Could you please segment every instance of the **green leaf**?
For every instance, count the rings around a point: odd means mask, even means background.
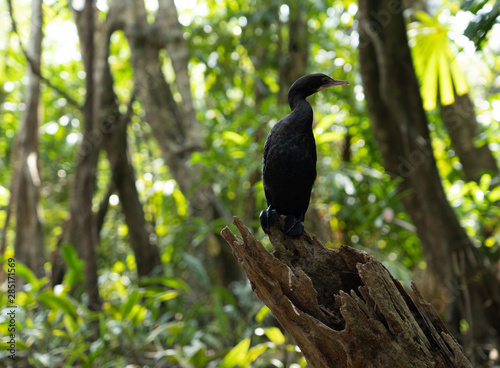
[[[230,157],[230,158],[235,159],[240,159],[245,157],[245,152],[244,152],[240,150],[234,150],[229,153]]]
[[[224,309],[222,301],[220,294],[216,294],[212,297],[214,298],[214,311],[216,318],[216,323],[222,332],[224,331],[228,331],[230,327],[229,319]]]
[[[285,337],[279,328],[275,327],[270,327],[272,328],[267,328],[264,330],[266,335],[274,344],[279,345],[285,343]]]
[[[341,141],[343,138],[343,134],[336,132],[325,132],[315,137],[318,145],[324,143],[334,141]]]
[[[335,119],[335,115],[334,114],[330,114],[328,115],[327,115],[320,120],[315,129],[316,130],[323,132],[324,132],[334,123]]]
[[[68,267],[76,272],[80,272],[83,271],[84,263],[82,260],[80,260],[73,245],[69,244],[65,244],[61,246],[61,253]]]
[[[453,80],[456,92],[458,95],[462,95],[468,92],[468,87],[464,76],[455,58],[454,57],[450,59],[450,67]]]
[[[174,322],[170,323],[165,323],[161,324],[156,328],[152,331],[149,334],[146,339],[146,343],[150,343],[156,339],[161,333],[168,332],[174,335],[177,335],[179,331],[181,331],[184,326],[184,322]]]
[[[70,316],[75,321],[77,317],[77,312],[76,308],[70,301],[67,296],[62,297],[58,296],[52,294],[52,291],[44,291],[38,296],[38,300],[48,306],[49,308],[61,310],[64,314]]]
[[[415,16],[421,23],[426,25],[427,26],[435,26],[436,24],[436,19],[430,16],[427,12],[421,11],[417,11],[416,13],[415,11]],[[440,24],[438,23],[437,23],[438,25]]]
[[[454,93],[447,56],[444,50],[438,51],[439,69],[438,75],[439,77],[439,85],[440,95],[441,101],[443,105],[448,105],[454,103]]]
[[[67,334],[67,332],[63,330],[56,329],[52,331],[52,335],[62,337],[68,339],[71,337]]]
[[[495,202],[499,200],[500,200],[500,186],[498,186],[496,187],[490,191],[487,197],[491,202]]]
[[[118,261],[112,266],[111,271],[120,274],[125,270],[125,265],[122,261]]]
[[[16,275],[25,279],[27,283],[28,283],[32,285],[34,290],[38,290],[41,286],[41,282],[40,281],[32,271],[22,263],[20,262],[16,262],[15,267]]]
[[[79,258],[73,245],[71,244],[63,244],[61,247],[61,253],[69,269],[65,276],[65,280],[71,287],[77,284],[78,282],[83,281],[84,269],[84,262]]]
[[[411,30],[409,34],[411,41],[413,58],[416,72],[421,81],[421,92],[424,103],[425,110],[433,110],[436,106],[438,83],[439,80],[440,101],[444,105],[452,104],[455,100],[454,87],[457,94],[462,95],[468,91],[467,85],[464,77],[461,71],[450,46],[451,44],[447,34],[448,30],[447,26],[441,25],[436,17],[432,17],[423,12],[417,12],[416,17],[419,21],[411,24]]]
[[[158,283],[172,288],[181,290],[189,293],[191,289],[190,288],[188,284],[184,281],[178,278],[158,277],[149,279],[143,281],[143,285],[154,284],[158,284]]]
[[[132,310],[130,314],[130,321],[131,319],[133,325],[135,326],[139,324],[140,323],[142,323],[146,315],[147,309],[147,308],[141,305],[135,305],[132,309]]]
[[[120,309],[120,312],[121,320],[124,320],[128,318],[134,306],[137,305],[142,296],[143,293],[140,292],[136,290],[129,295],[125,304],[124,303]]]
[[[488,189],[490,185],[491,181],[491,175],[487,173],[481,176],[479,184],[479,187],[481,191],[486,192]]]
[[[231,131],[224,131],[222,134],[223,139],[227,141],[230,141],[238,145],[241,145],[245,143],[247,139],[247,137],[241,135],[235,132]]]
[[[247,337],[240,342],[234,347],[230,350],[221,363],[219,367],[222,368],[234,368],[237,364],[241,365],[245,364],[246,356],[248,352],[250,345],[250,338]]]
[[[437,89],[437,69],[438,71],[437,57],[436,53],[432,53],[429,58],[423,73],[422,88],[422,97],[424,101],[424,108],[427,110],[431,110],[436,107]]]
[[[175,188],[172,194],[173,197],[176,203],[177,209],[179,216],[183,217],[187,215],[188,211],[188,204],[186,199],[182,193],[179,189]]]
[[[167,329],[171,335],[178,336],[183,332],[185,327],[185,323],[183,321],[180,321],[176,322],[172,322],[167,324]]]
[[[245,362],[245,364],[249,364],[253,362],[262,354],[266,351],[269,347],[268,343],[263,343],[255,346],[250,349],[246,355]]]
[[[16,350],[31,351],[32,351],[33,347],[30,345],[21,340],[16,340]]]
[[[205,268],[198,258],[192,255],[186,253],[183,257],[184,260],[200,282],[206,289],[210,289],[210,280],[207,272]]]
[[[69,336],[73,336],[72,337],[76,335],[79,329],[78,323],[77,323],[75,319],[74,319],[70,316],[66,314],[63,317],[63,323],[65,327],[68,332]]]
[[[194,152],[191,156],[191,163],[195,164],[200,163],[206,163],[210,162],[208,158],[204,155],[199,152]]]
[[[205,367],[209,359],[207,357],[205,350],[205,348],[200,348],[194,355],[193,354],[189,360],[189,362],[192,364],[196,367]]]
[[[165,333],[171,336],[179,336],[184,332],[185,328],[185,323],[181,321],[175,321],[173,322],[160,324],[157,328],[155,328],[147,337],[145,342],[150,343],[157,338],[160,334]]]
[[[107,329],[106,326],[106,317],[107,313],[99,313],[99,328],[100,336],[101,340],[106,334]]]
[[[255,318],[256,322],[262,322],[262,321],[265,317],[270,311],[270,309],[266,306],[264,305],[259,311],[256,316]]]
[[[464,8],[471,11],[476,15],[464,31],[464,35],[474,42],[475,46],[480,50],[484,44],[487,35],[496,23],[496,20],[500,14],[500,1],[493,2],[485,0],[476,2],[476,1],[471,0],[466,2],[466,4]],[[472,7],[471,4],[475,4]]]
[[[169,290],[170,291],[166,291],[155,294],[154,297],[157,301],[165,301],[176,298],[179,294],[177,291]]]

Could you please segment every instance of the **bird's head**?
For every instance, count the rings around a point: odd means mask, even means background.
[[[314,73],[316,74],[311,74],[301,77],[294,82],[290,88],[288,93],[289,101],[292,107],[292,103],[295,98],[304,98],[317,92],[330,87],[338,85],[348,85],[349,83],[345,81],[336,80],[324,74],[320,73]]]
[[[338,80],[336,80],[326,75],[321,73],[316,73],[318,74],[314,74],[310,75],[316,86],[318,86],[315,91],[316,92],[320,91],[327,88],[338,85],[346,85],[350,84],[346,81]]]

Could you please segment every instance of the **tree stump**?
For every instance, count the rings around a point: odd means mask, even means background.
[[[401,285],[381,263],[367,253],[345,246],[337,250],[327,249],[317,238],[306,231],[296,239],[283,234],[284,217],[271,228],[268,234],[274,249],[272,254],[251,234],[237,216],[232,221],[241,233],[241,237],[234,235],[227,226],[220,233],[231,247],[233,254],[245,272],[256,295],[268,306],[283,328],[292,336],[304,355],[310,367],[471,367],[460,346],[449,332],[432,306],[424,300],[413,283],[414,301]]]

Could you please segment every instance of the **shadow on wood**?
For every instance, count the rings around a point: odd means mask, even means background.
[[[238,217],[234,217],[233,222],[241,233],[241,237],[234,235],[227,227],[222,230],[221,234],[231,247],[234,255],[247,275],[256,294],[270,309],[282,326],[293,338],[303,353],[310,367],[471,367],[460,346],[447,330],[432,306],[424,300],[414,285],[415,302],[407,293],[402,286],[378,260],[364,252],[344,246],[337,250],[328,249],[314,236],[306,232],[296,239],[283,234],[283,217],[268,232],[275,253],[270,254],[242,223]]]

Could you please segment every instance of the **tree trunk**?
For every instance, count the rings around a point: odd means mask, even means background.
[[[278,94],[278,103],[283,104],[288,104],[288,91],[293,82],[305,74],[307,69],[309,52],[308,19],[308,2],[294,1],[289,3],[288,37],[287,50],[278,50],[278,58],[279,84],[280,88]],[[278,37],[282,38],[281,33]]]
[[[307,231],[299,238],[289,237],[283,234],[284,216],[268,232],[275,253],[269,253],[236,216],[233,221],[243,237],[236,236],[226,226],[221,233],[233,250],[233,254],[246,273],[257,296],[266,304],[285,330],[292,336],[304,355],[310,367],[471,367],[461,348],[442,322],[433,307],[423,299],[414,285],[415,301],[410,297],[398,281],[394,279],[383,265],[367,253],[348,247],[332,250],[325,247],[315,236],[311,237]]]
[[[131,61],[134,71],[135,89],[145,111],[146,118],[156,138],[170,172],[189,201],[190,217],[199,217],[208,223],[215,218],[226,215],[224,209],[207,184],[201,184],[201,167],[189,164],[193,152],[202,150],[204,146],[199,133],[201,129],[195,118],[193,106],[186,108],[185,104],[192,104],[187,68],[187,45],[182,36],[175,9],[169,9],[174,5],[172,1],[166,0],[160,2],[157,19],[153,26],[148,23],[143,0],[129,0],[125,2],[116,0],[111,3],[110,11],[120,12],[122,21],[121,26],[128,40],[131,50]],[[227,285],[239,277],[239,269],[225,247],[215,246],[216,253],[210,255],[206,246],[198,254],[208,263],[214,261],[217,265],[217,282]],[[159,53],[166,45],[176,73],[176,80],[181,93],[183,108],[179,107],[173,97],[173,93],[162,71],[162,65]],[[215,236],[209,234],[207,241],[218,242]],[[164,32],[165,27],[171,27],[172,33]]]
[[[453,104],[447,105],[441,105],[441,111],[442,119],[447,129],[451,139],[451,143],[458,156],[463,167],[466,180],[479,182],[482,173],[489,172],[496,176],[499,172],[497,164],[487,144],[477,147],[475,142],[477,139],[478,129],[474,106],[471,101],[468,94],[460,95],[455,94],[455,100]]]
[[[153,226],[146,223],[143,210],[135,184],[135,173],[131,162],[127,144],[126,129],[132,112],[130,108],[135,96],[132,96],[127,114],[120,114],[118,107],[118,99],[113,88],[113,79],[108,61],[110,38],[114,31],[122,27],[119,12],[114,8],[108,14],[106,20],[95,28],[95,40],[97,53],[94,58],[95,63],[94,80],[98,83],[94,83],[93,99],[95,104],[94,109],[94,115],[97,123],[91,134],[92,139],[87,144],[97,149],[103,142],[110,164],[113,183],[111,188],[117,191],[127,226],[131,245],[134,252],[138,276],[150,276],[154,272],[160,272],[161,258],[155,243],[156,239]],[[64,274],[64,264],[57,248],[54,257],[52,284],[60,283]],[[96,232],[100,231],[107,209],[108,195],[95,220]],[[77,242],[79,231],[74,224],[74,220],[70,220],[69,232],[68,238],[74,239],[71,243]],[[83,35],[86,31],[86,25],[77,14],[79,34]],[[85,59],[89,58],[87,48],[81,48]]]
[[[109,136],[105,136],[106,150],[111,167],[114,186],[118,193],[122,209],[128,229],[130,243],[134,252],[137,271],[139,277],[162,273],[161,264],[161,258],[156,243],[156,237],[153,225],[146,222],[143,209],[139,197],[135,183],[136,182],[135,175],[127,145],[127,123],[130,117],[117,114],[113,122],[114,128]]]
[[[138,96],[144,107],[147,122],[149,123],[161,149],[171,174],[175,179],[183,193],[187,194],[197,180],[189,168],[189,160],[193,145],[186,146],[186,133],[187,127],[183,125],[184,120],[182,114],[175,101],[170,86],[165,79],[159,54],[161,47],[156,39],[151,36],[152,31],[147,21],[146,11],[142,0],[130,0],[126,2],[124,30],[131,49],[131,61],[134,72],[135,87]]]
[[[193,103],[190,79],[188,70],[189,56],[189,50],[183,36],[183,31],[181,25],[178,20],[178,16],[175,4],[173,0],[159,0],[158,14],[155,24],[158,30],[169,30],[168,34],[163,40],[164,45],[172,62],[172,64],[175,74],[175,84],[182,98],[182,112],[184,121],[183,124],[185,128],[186,140],[185,146],[192,150],[201,150],[203,146],[201,133]]]
[[[96,62],[99,68],[95,79],[100,81],[100,87],[96,90],[99,121],[103,133],[104,145],[110,164],[114,186],[117,192],[128,229],[130,243],[134,253],[138,276],[141,277],[161,273],[161,258],[156,243],[156,236],[153,225],[146,222],[142,204],[135,184],[136,180],[135,172],[132,164],[127,142],[127,125],[132,114],[132,104],[135,99],[135,93],[132,93],[127,112],[123,114],[119,113],[118,100],[113,88],[113,78],[108,60],[110,38],[115,30],[119,28],[119,15],[111,11],[104,23],[99,46],[102,50]]]
[[[98,237],[95,217],[92,211],[92,200],[95,189],[95,179],[99,152],[102,139],[96,126],[94,103],[94,56],[95,52],[94,43],[95,26],[94,21],[95,6],[93,0],[86,0],[83,12],[75,11],[75,17],[79,34],[81,51],[86,74],[86,96],[83,111],[83,139],[79,148],[75,170],[75,177],[70,198],[70,213],[71,219],[66,242],[73,244],[79,256],[85,263],[85,273],[84,278],[85,290],[89,299],[88,303],[90,310],[98,310],[102,307],[98,287],[98,274],[96,250],[98,242]]]
[[[381,151],[385,168],[394,178],[401,177],[400,191],[406,193],[402,201],[417,230],[429,268],[450,292],[450,311],[447,315],[450,329],[458,337],[460,320],[466,320],[470,327],[464,339],[468,355],[473,357],[472,347],[479,346],[488,351],[487,344],[498,347],[500,333],[500,319],[497,314],[500,309],[500,297],[498,284],[482,252],[474,246],[457,219],[446,198],[433,155],[427,123],[407,41],[405,24],[402,14],[402,4],[398,1],[386,0],[382,1],[359,0],[359,22],[360,32],[359,49],[360,65],[367,105],[375,137]]]
[[[33,0],[32,5],[32,16],[30,36],[27,52],[27,56],[31,61],[28,65],[28,84],[26,96],[26,109],[23,115],[16,143],[18,157],[14,159],[15,172],[12,191],[15,196],[14,202],[16,218],[14,250],[17,261],[22,262],[32,270],[38,278],[45,276],[44,265],[46,258],[44,253],[43,230],[39,212],[39,192],[41,181],[38,168],[38,139],[39,117],[40,82],[39,72],[41,63],[41,53],[43,33],[42,29],[43,23],[42,0]]]

